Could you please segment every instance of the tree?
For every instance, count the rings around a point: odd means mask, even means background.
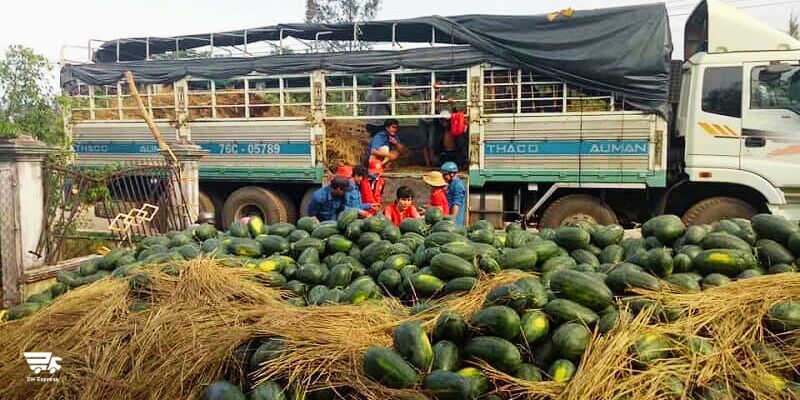
[[[374,20],[380,7],[381,0],[307,0],[305,22],[308,23],[329,23],[333,24],[342,23],[348,24],[358,22],[364,22]],[[320,43],[320,47],[328,51],[349,51],[366,50],[371,47],[368,43],[348,41],[327,41]],[[320,39],[324,39],[323,35]]]
[[[796,39],[800,39],[800,23],[798,20],[798,16],[791,12],[789,19],[788,34]]]
[[[35,53],[32,49],[17,45],[8,48],[0,62],[0,137],[14,137],[21,133],[27,133],[44,142],[55,145],[62,145],[65,141],[63,122],[59,108],[66,105],[61,98],[57,97],[47,79],[52,67],[46,58]]]

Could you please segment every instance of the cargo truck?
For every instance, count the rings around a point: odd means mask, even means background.
[[[439,155],[441,136],[432,144],[418,127],[447,120],[442,111],[463,111],[468,118],[468,132],[457,149],[441,156],[459,160],[469,188],[468,207],[471,219],[489,219],[498,223],[515,220],[552,227],[583,220],[631,225],[657,214],[674,213],[692,225],[767,211],[800,221],[800,42],[719,1],[706,0],[699,3],[686,22],[683,60],[673,60],[666,6],[662,4],[563,12],[540,16],[459,16],[327,25],[296,24],[169,38],[138,38],[89,43],[90,62],[63,62],[61,87],[74,100],[68,119],[77,162],[87,166],[152,156],[158,149],[122,79],[125,70],[134,72],[149,112],[169,141],[189,141],[209,152],[200,162],[201,208],[214,212],[222,223],[246,214],[259,213],[271,222],[293,220],[303,213],[309,197],[340,162],[358,163],[368,136],[363,124],[392,117],[401,121],[400,140],[410,147],[404,161],[386,173],[388,202],[396,185],[413,185],[424,199],[420,150],[433,145]],[[372,42],[377,49],[354,52],[324,52],[325,40]],[[288,52],[285,42],[305,43],[305,50]],[[378,108],[370,91],[383,93]]]

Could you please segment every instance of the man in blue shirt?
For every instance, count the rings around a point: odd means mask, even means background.
[[[384,167],[392,161],[396,160],[399,156],[399,152],[404,150],[404,146],[397,138],[397,134],[399,130],[399,122],[393,118],[389,118],[384,123],[384,129],[373,136],[365,158],[365,165],[369,165],[370,157],[375,157],[383,161]]]
[[[329,185],[318,189],[313,195],[307,210],[307,215],[315,217],[320,221],[336,220],[339,214],[346,209],[357,209],[360,213],[363,209],[360,199],[360,195],[356,197],[348,194],[353,191],[350,180],[344,177],[339,176],[335,176]],[[359,191],[355,190],[356,194]]]
[[[466,199],[467,193],[464,183],[458,176],[458,166],[453,162],[446,162],[441,167],[444,179],[448,182],[448,186],[446,194],[448,203],[450,207],[450,211],[449,215],[455,215],[454,223],[458,226],[465,226]]]

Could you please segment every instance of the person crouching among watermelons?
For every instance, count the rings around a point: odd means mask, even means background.
[[[414,192],[408,186],[400,186],[396,191],[396,197],[395,201],[384,209],[384,216],[391,221],[394,225],[399,227],[402,221],[407,218],[420,218],[420,215],[414,205]]]
[[[350,185],[345,194],[346,202],[348,204],[348,208],[354,208],[359,210],[359,216],[365,218],[373,214],[373,204],[365,202],[364,203],[359,185],[360,182],[356,182],[355,172],[352,166],[347,164],[338,167],[335,173],[335,176],[342,177],[348,180]]]
[[[441,209],[444,216],[448,216],[450,211],[446,193],[446,190],[448,185],[444,178],[442,173],[438,171],[431,171],[423,174],[423,181],[427,184],[432,187],[429,200],[429,207],[436,207]]]
[[[349,191],[355,190],[351,182],[348,178],[340,176],[335,176],[329,185],[323,187],[315,191],[309,204],[306,213],[308,216],[315,217],[320,221],[336,220],[339,214],[346,209],[354,209],[362,211],[362,205],[360,202],[360,194],[357,199],[355,196],[347,195]]]

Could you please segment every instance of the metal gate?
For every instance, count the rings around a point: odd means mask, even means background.
[[[9,276],[4,276],[3,273],[7,266],[18,265],[16,250],[15,236],[14,235],[17,230],[16,222],[17,220],[15,212],[16,206],[16,201],[13,188],[16,184],[15,179],[15,175],[13,167],[0,168],[0,308],[4,307],[6,298],[13,299],[18,290],[15,281],[6,282],[6,278],[13,279],[14,273]]]
[[[160,160],[149,160],[143,163],[120,165],[100,169],[53,162],[46,164],[43,169],[45,201],[45,217],[43,233],[36,251],[44,255],[47,263],[60,260],[64,241],[76,231],[79,216],[86,211],[88,205],[94,205],[96,216],[105,218],[115,239],[121,242],[135,242],[146,236],[158,235],[174,230],[183,230],[191,223],[181,184],[181,173],[179,167]]]

